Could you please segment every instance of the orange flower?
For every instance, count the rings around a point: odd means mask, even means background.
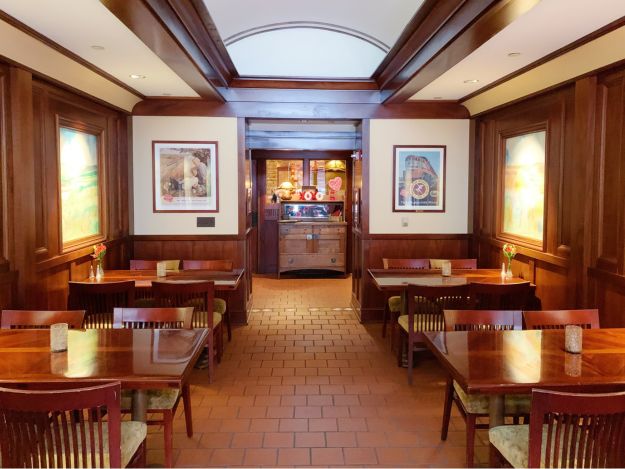
[[[503,250],[503,254],[510,260],[516,256],[517,250],[515,245],[510,243],[506,243],[505,245],[504,243],[502,250]]]
[[[101,262],[106,253],[107,247],[102,243],[93,246],[93,253],[90,255],[95,259],[100,260]]]

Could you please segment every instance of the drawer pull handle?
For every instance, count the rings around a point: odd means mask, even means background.
[[[334,263],[336,263],[336,258],[331,258],[331,262]]]
[[[289,264],[293,264],[294,260],[293,258],[289,258],[288,261]]]

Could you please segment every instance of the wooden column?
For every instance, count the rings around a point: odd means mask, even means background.
[[[35,249],[35,210],[34,175],[35,159],[34,150],[32,74],[20,68],[10,67],[9,84],[10,91],[8,125],[10,132],[7,138],[7,217],[10,252],[10,260],[18,274],[17,302],[20,307],[29,308],[36,300],[34,293],[36,280]]]
[[[591,264],[593,231],[595,226],[592,222],[596,198],[588,195],[594,191],[576,190],[573,194],[572,206],[578,209],[570,211],[573,215],[571,219],[571,267],[569,271],[569,287],[571,295],[575,298],[575,304],[579,307],[589,307],[589,284],[587,270]],[[572,157],[579,170],[575,172],[574,186],[591,188],[595,187],[595,121],[597,105],[597,75],[578,80],[575,85],[574,145]]]

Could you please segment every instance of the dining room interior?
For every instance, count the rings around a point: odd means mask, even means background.
[[[0,0],[0,460],[5,467],[343,467],[625,467],[625,51],[625,2],[618,0],[390,0],[295,1],[279,0]]]

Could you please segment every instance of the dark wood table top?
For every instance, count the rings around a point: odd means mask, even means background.
[[[82,281],[88,283],[125,281],[133,280],[137,288],[151,288],[152,281],[176,281],[211,280],[215,282],[215,290],[236,290],[239,286],[245,269],[235,269],[228,272],[219,271],[195,270],[167,271],[166,277],[158,277],[155,270],[105,270],[102,280],[88,279]]]
[[[423,333],[427,345],[454,379],[469,393],[511,394],[516,393],[530,393],[532,388],[541,388],[588,392],[625,390],[625,329],[595,329],[583,331],[582,354],[571,354],[564,351],[564,330],[475,331],[431,332]]]
[[[103,329],[69,330],[67,352],[50,353],[50,330],[0,330],[0,383],[65,382],[73,380],[82,381],[103,381],[120,380],[123,388],[137,389],[161,387],[178,387],[186,380],[206,342],[208,331],[204,329],[176,330]]]
[[[502,279],[500,269],[454,269],[451,276],[445,277],[441,275],[441,270],[421,269],[369,269],[368,271],[372,278],[376,286],[380,290],[390,290],[397,291],[403,289],[409,284],[414,284],[427,286],[461,285],[471,283],[487,283],[506,284],[526,282],[526,280],[520,278],[514,277],[510,279]]]

